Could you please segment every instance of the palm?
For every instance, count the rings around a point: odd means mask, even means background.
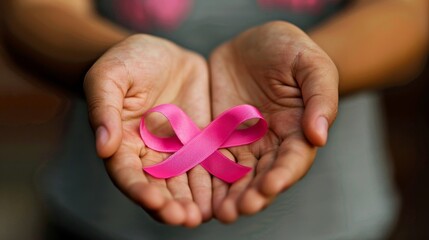
[[[253,214],[265,207],[276,195],[294,183],[305,174],[310,167],[315,156],[316,148],[308,142],[305,136],[303,127],[303,118],[305,110],[305,99],[303,91],[304,79],[312,69],[304,66],[308,63],[300,62],[301,66],[296,66],[303,51],[316,51],[313,61],[317,64],[317,57],[326,57],[316,52],[317,48],[305,38],[305,35],[288,28],[281,24],[272,24],[272,26],[265,26],[249,30],[232,41],[221,46],[214,52],[210,60],[212,95],[212,111],[215,116],[226,109],[232,106],[245,103],[256,106],[268,121],[269,131],[264,138],[248,146],[238,147],[228,149],[237,162],[254,168],[254,172],[239,181],[229,186],[215,179],[213,201],[215,213],[220,220],[226,222],[234,221],[240,214]]]
[[[96,145],[99,156],[105,158],[107,171],[120,190],[154,216],[165,223],[195,226],[211,217],[213,211],[220,220],[226,222],[233,221],[241,214],[252,214],[262,209],[280,192],[298,180],[309,169],[315,154],[315,147],[308,142],[321,146],[326,142],[327,124],[334,122],[337,106],[338,75],[332,61],[304,33],[284,23],[272,23],[245,32],[217,49],[210,60],[210,72],[204,59],[165,40],[145,35],[136,35],[115,46],[100,58],[87,74],[85,88],[91,122],[96,131]],[[262,140],[250,145],[221,151],[242,164],[253,167],[253,172],[230,186],[211,176],[202,167],[197,166],[185,174],[165,180],[153,178],[142,171],[143,167],[149,166],[164,160],[168,155],[146,148],[138,133],[140,118],[150,108],[163,103],[174,103],[184,110],[199,127],[206,126],[213,117],[230,107],[245,103],[251,104],[259,108],[269,123],[269,132]],[[161,134],[172,134],[165,119],[154,118],[152,114],[147,121],[150,129]],[[211,103],[209,88],[209,71],[211,83]]]
[[[165,103],[172,103],[177,105],[190,115],[197,125],[204,126],[210,121],[210,111],[208,86],[207,67],[205,62],[201,57],[181,49],[169,42],[148,36],[130,38],[109,51],[96,63],[91,71],[92,76],[110,82],[113,87],[120,90],[122,96],[118,100],[113,97],[108,101],[121,101],[120,115],[122,128],[122,138],[118,148],[113,155],[106,160],[106,167],[112,179],[121,191],[152,214],[156,218],[167,223],[194,226],[200,223],[202,218],[207,219],[211,216],[211,177],[202,167],[197,167],[185,174],[167,180],[154,178],[142,171],[143,167],[155,164],[165,159],[168,155],[147,148],[139,136],[138,129],[142,115],[151,108],[157,105]],[[168,124],[164,121],[156,121],[155,128],[159,131],[166,131]],[[90,88],[91,84],[87,82],[86,87]]]

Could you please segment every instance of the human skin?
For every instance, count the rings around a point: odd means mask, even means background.
[[[302,177],[310,167],[316,152],[316,146],[322,146],[326,143],[328,127],[334,121],[338,102],[338,74],[335,66],[328,56],[303,32],[293,25],[282,22],[273,22],[248,31],[216,50],[209,63],[211,76],[203,59],[165,40],[147,35],[134,35],[107,51],[88,72],[84,84],[91,122],[96,134],[97,141],[96,146],[100,157],[105,159],[106,169],[118,188],[130,198],[142,206],[156,218],[166,223],[191,227],[198,225],[203,220],[209,220],[213,213],[220,221],[231,222],[236,219],[237,213],[249,214],[258,212],[279,193]],[[186,174],[166,180],[154,178],[142,171],[142,167],[152,165],[165,159],[167,155],[145,148],[137,131],[141,117],[148,109],[163,103],[174,103],[183,109],[201,127],[206,126],[210,120],[229,107],[246,103],[258,107],[267,119],[271,131],[260,141],[249,146],[231,149],[231,159],[254,168],[256,171],[230,186],[215,178],[211,181],[210,175],[200,165]],[[212,90],[210,99],[209,82]],[[242,208],[237,210],[233,206]]]
[[[113,181],[122,192],[157,219],[168,224],[192,227],[199,225],[202,221],[210,219],[212,215],[211,204],[212,194],[211,175],[199,165],[181,176],[166,179],[157,179],[144,172],[142,168],[155,164],[165,159],[167,155],[150,149],[141,140],[138,129],[142,115],[148,110],[155,106],[166,103],[173,103],[186,111],[196,124],[202,128],[210,122],[210,105],[207,64],[203,57],[182,48],[169,41],[148,35],[133,35],[109,50],[95,63],[86,76],[84,84],[89,112],[89,117],[97,138],[97,148],[99,156],[105,159],[106,170]],[[157,119],[151,121],[156,123],[155,129],[161,129],[166,126]]]
[[[261,140],[249,145],[229,149],[235,160],[239,163],[253,168],[253,172],[237,182],[230,185],[213,178],[213,204],[216,217],[223,222],[234,222],[240,214],[254,214],[268,205],[276,196],[299,180],[309,169],[314,159],[317,146],[322,146],[326,143],[328,126],[334,122],[338,106],[338,74],[335,65],[325,52],[304,33],[294,25],[280,21],[265,24],[251,29],[241,34],[234,39],[224,44],[214,51],[210,59],[210,78],[212,97],[212,112],[214,117],[230,107],[242,104],[250,104],[259,108],[268,123],[269,131]]]
[[[214,215],[224,222],[232,222],[241,214],[253,214],[265,207],[280,191],[285,189],[306,172],[314,157],[316,146],[321,146],[326,142],[327,132],[321,134],[310,116],[318,116],[318,112],[313,109],[311,115],[303,112],[304,94],[300,94],[301,100],[291,95],[295,106],[302,105],[293,109],[289,106],[279,113],[298,116],[290,118],[290,128],[285,130],[295,129],[294,135],[290,136],[306,155],[299,156],[306,161],[291,174],[291,178],[282,180],[276,189],[260,188],[272,173],[253,175],[229,188],[214,180],[215,194],[189,203],[190,182],[182,188],[188,191],[185,198],[173,194],[166,184],[149,183],[147,176],[134,186],[135,175],[121,174],[119,170],[123,165],[117,156],[126,153],[123,149],[134,148],[133,156],[134,170],[139,167],[137,149],[144,148],[127,129],[135,127],[136,119],[122,118],[122,114],[131,115],[141,113],[124,108],[113,112],[111,106],[123,107],[129,91],[133,92],[136,86],[125,80],[120,74],[106,80],[105,75],[113,66],[102,62],[114,58],[112,55],[121,55],[122,60],[116,63],[128,62],[130,66],[140,65],[145,59],[127,58],[119,49],[131,48],[135,41],[140,42],[143,36],[134,36],[97,15],[89,0],[68,1],[64,0],[12,0],[5,3],[7,11],[2,14],[5,19],[5,33],[15,47],[10,51],[22,51],[29,59],[55,75],[58,81],[67,81],[71,84],[82,85],[81,77],[96,60],[97,62],[85,79],[85,89],[90,107],[90,118],[96,134],[96,145],[99,156],[105,159],[107,169],[112,179],[124,193],[152,214],[156,219],[169,224],[195,226]],[[295,35],[305,44],[314,48],[314,42],[321,47],[335,64],[339,72],[339,93],[344,94],[360,90],[398,84],[417,74],[427,49],[428,37],[428,2],[424,0],[404,1],[380,0],[376,1],[359,1],[330,20],[308,32],[309,38],[300,33]],[[248,32],[215,50],[210,61],[210,69],[199,57],[169,43],[167,49],[181,49],[167,54],[172,59],[184,59],[189,67],[181,76],[188,77],[197,71],[211,77],[194,79],[195,83],[202,83],[200,90],[193,89],[191,93],[207,93],[210,78],[213,89],[212,103],[203,111],[212,110],[207,119],[194,119],[202,126],[223,109],[245,101],[230,98],[227,102],[218,102],[215,97],[217,84],[243,83],[220,71],[213,71],[228,62],[229,51],[234,42],[250,38]],[[150,106],[171,101],[187,109],[191,103],[185,102],[178,91],[170,98],[152,99],[153,104],[145,103],[143,109],[147,110]],[[253,194],[259,199],[254,205],[241,209],[237,207]],[[238,94],[258,94],[258,88],[250,89],[244,86],[239,90],[229,87]],[[330,94],[323,109],[331,109],[339,94]],[[244,74],[246,82],[256,81],[243,72],[240,65],[235,64],[236,68],[228,72]],[[338,80],[334,77],[323,86],[333,89],[337,88]],[[300,81],[291,82],[288,78],[289,90],[297,91]],[[249,150],[230,149],[229,158]],[[270,140],[273,147],[278,143],[273,136],[273,124],[271,124]],[[151,95],[166,96],[164,90],[158,89]],[[205,209],[207,203],[209,198],[213,199],[213,208]],[[233,82],[221,82],[222,74]],[[263,112],[271,122],[274,114]],[[334,114],[327,114],[326,118],[330,124]],[[177,86],[190,84],[182,79]],[[152,204],[158,196],[162,204]],[[266,156],[267,160],[259,162],[271,162],[273,158]],[[154,42],[167,42],[164,40],[155,38]],[[153,191],[161,194],[140,194]],[[255,165],[254,159],[245,163]],[[382,24],[374,29],[374,22]],[[260,102],[249,102],[262,107]],[[319,87],[316,83],[313,87],[313,92]],[[294,27],[290,27],[290,31],[296,33]],[[386,41],[386,39],[398,39],[398,41]],[[111,92],[104,90],[108,85]],[[164,79],[163,84],[171,83]],[[204,106],[208,100],[202,100]],[[207,176],[202,171],[203,179]],[[165,214],[172,211],[176,214]],[[99,59],[109,49],[108,53]]]

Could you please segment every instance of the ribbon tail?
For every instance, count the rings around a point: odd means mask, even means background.
[[[252,170],[252,168],[241,165],[229,159],[222,154],[218,151],[216,151],[205,160],[201,164],[208,172],[220,179],[228,183],[232,183],[240,179],[246,175],[246,174]]]

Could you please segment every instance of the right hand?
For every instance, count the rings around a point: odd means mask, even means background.
[[[108,50],[93,66],[87,74],[84,83],[84,87],[88,105],[90,121],[96,136],[96,147],[98,155],[105,160],[105,164],[108,174],[119,189],[132,200],[142,207],[156,219],[167,224],[193,227],[212,217],[211,199],[212,195],[211,175],[199,165],[185,174],[169,179],[156,179],[144,172],[142,168],[159,162],[165,159],[167,155],[147,148],[141,139],[138,131],[141,118],[146,111],[157,105],[165,103],[174,103],[184,110],[200,128],[210,123],[210,111],[208,73],[206,61],[200,56],[177,46],[171,42],[152,36],[139,34],[130,37]]]
[[[225,184],[214,177],[213,182],[213,204],[214,214],[220,221],[229,223],[237,220],[240,215],[255,214],[267,207],[277,196],[301,179],[311,167],[316,153],[316,147],[325,145],[328,137],[328,128],[334,121],[337,112],[338,98],[338,73],[335,65],[326,53],[319,47],[300,29],[286,22],[275,21],[249,29],[230,41],[222,45],[213,52],[210,61],[212,107],[213,115],[217,116],[226,109],[241,104],[249,104],[258,108],[268,122],[269,132],[260,140],[248,145],[228,148],[238,163],[253,168],[254,171],[231,185]]]

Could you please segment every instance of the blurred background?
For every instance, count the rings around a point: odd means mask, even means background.
[[[0,43],[0,239],[42,239],[57,234],[52,228],[39,197],[34,179],[38,169],[48,160],[52,158],[61,143],[61,136],[64,126],[67,122],[67,112],[69,105],[67,94],[58,89],[52,88],[14,64],[6,52],[3,43]],[[428,204],[429,200],[429,93],[429,72],[427,66],[425,71],[415,80],[404,86],[388,89],[380,92],[383,100],[385,122],[388,131],[385,137],[388,144],[394,168],[394,182],[401,199],[400,213],[390,239],[429,239],[429,208]]]
[[[429,89],[429,69],[427,64],[424,72],[416,79],[405,86],[387,89],[380,93],[382,95],[385,118],[385,122],[387,131],[385,137],[391,157],[394,168],[394,176],[393,180],[401,198],[400,213],[398,217],[396,226],[391,239],[429,239],[429,187],[429,137],[429,96],[427,92]]]
[[[66,124],[70,104],[67,93],[46,84],[14,63],[8,54],[4,44],[0,41],[0,239],[54,239],[59,235],[63,239],[69,233],[58,233],[49,219],[37,190],[35,179],[38,170],[47,161],[52,159],[62,142],[61,137]],[[394,174],[392,179],[400,196],[400,213],[396,220],[395,228],[391,233],[389,239],[429,239],[429,208],[428,204],[429,200],[429,93],[429,67],[413,81],[404,86],[387,89],[379,92],[383,99],[384,117],[387,131],[385,137],[394,168]]]
[[[45,239],[46,233],[46,220],[42,206],[36,193],[35,176],[36,171],[46,160],[51,159],[60,143],[60,138],[68,106],[67,97],[58,90],[47,87],[42,82],[15,66],[7,55],[2,42],[0,48],[0,239]]]

